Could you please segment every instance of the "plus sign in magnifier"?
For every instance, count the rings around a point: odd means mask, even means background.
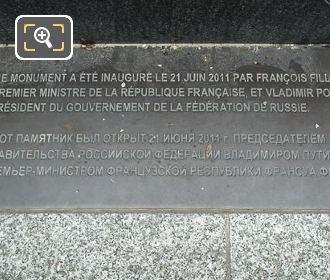
[[[71,58],[73,54],[73,23],[71,17],[66,15],[21,15],[16,18],[15,25],[15,53],[17,58],[21,60],[67,60]]]
[[[52,48],[52,45],[49,39],[50,37],[50,33],[48,29],[44,27],[40,27],[35,30],[34,35],[35,40],[39,43],[44,43],[46,44],[48,48]]]

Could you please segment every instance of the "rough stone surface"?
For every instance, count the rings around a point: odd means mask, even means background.
[[[95,279],[99,280],[104,279],[190,279],[225,279],[225,245],[224,220],[222,216],[215,215],[125,214],[21,214],[9,215],[0,215],[0,280],[67,279]]]
[[[289,1],[269,0],[208,0],[187,0],[183,1],[171,0],[155,0],[151,1],[143,0],[100,0],[96,1],[84,0],[69,0],[47,1],[31,0],[27,1],[11,0],[2,0],[0,4],[0,43],[14,43],[14,25],[15,19],[18,15],[39,14],[66,14],[72,16],[74,23],[74,41],[78,42],[137,43],[177,43],[206,42],[267,43],[330,43],[330,21],[330,0]]]
[[[231,218],[231,239],[232,279],[236,280],[277,279],[325,280],[330,279],[330,215],[283,215],[285,214],[261,215],[256,214],[250,215],[233,215]]]

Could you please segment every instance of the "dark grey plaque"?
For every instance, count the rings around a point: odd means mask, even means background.
[[[0,99],[0,208],[274,208],[297,209],[329,209],[330,193],[330,131],[329,118],[330,52],[328,48],[316,47],[258,47],[254,46],[240,47],[213,46],[207,47],[179,47],[140,46],[97,48],[90,50],[76,48],[72,59],[65,62],[52,62],[20,61],[15,58],[13,48],[1,48]]]

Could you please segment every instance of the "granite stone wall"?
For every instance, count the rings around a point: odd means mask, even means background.
[[[167,279],[206,279],[229,280],[282,279],[327,280],[330,276],[330,213],[317,214],[311,213],[147,213],[95,213],[1,213],[0,218],[0,280],[19,279],[66,279]]]

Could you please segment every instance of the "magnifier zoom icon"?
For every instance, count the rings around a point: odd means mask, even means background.
[[[34,32],[34,39],[39,43],[44,43],[46,44],[48,48],[52,48],[52,45],[49,39],[50,38],[50,34],[49,30],[45,27],[38,27]]]

